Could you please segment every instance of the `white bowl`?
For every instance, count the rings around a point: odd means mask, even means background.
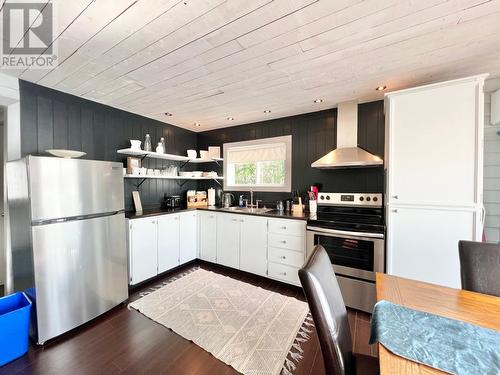
[[[142,141],[138,140],[130,140],[131,145],[131,149],[137,150],[141,150],[141,145]]]
[[[196,159],[197,154],[196,150],[190,150],[192,149],[188,150],[187,149],[187,154],[190,159]]]
[[[72,150],[56,149],[48,149],[50,150],[46,150],[46,152],[52,155],[63,158],[78,158],[87,154],[84,152]]]
[[[202,177],[203,173],[203,171],[195,171],[191,172],[193,177]]]

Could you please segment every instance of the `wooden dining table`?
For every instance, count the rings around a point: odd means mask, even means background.
[[[376,281],[377,301],[384,300],[409,308],[449,318],[500,331],[500,297],[493,296],[446,287],[384,274],[377,272]],[[379,347],[380,374],[396,374],[400,375],[413,374],[445,374],[445,372],[403,358],[392,353],[379,343]]]

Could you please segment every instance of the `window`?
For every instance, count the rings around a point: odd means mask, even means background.
[[[224,190],[248,191],[250,190],[259,191],[291,192],[291,146],[292,136],[287,136],[261,139],[242,142],[227,143],[223,145],[224,155]]]

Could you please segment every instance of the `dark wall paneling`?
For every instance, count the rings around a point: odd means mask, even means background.
[[[336,141],[337,113],[335,109],[232,127],[198,133],[198,145],[200,149],[205,149],[209,146],[223,146],[224,143],[242,141],[253,139],[286,135],[292,135],[292,190],[298,190],[303,194],[314,184],[320,185],[322,191],[335,192],[383,192],[383,168],[369,168],[326,170],[322,170],[311,168],[310,164],[336,147]],[[384,150],[384,115],[383,100],[359,105],[358,112],[358,142],[360,146],[382,157]],[[269,204],[273,204],[277,200],[289,198],[290,193],[265,193],[259,192],[255,195]],[[204,189],[211,186],[217,187],[212,183],[203,183],[198,187]]]
[[[129,139],[137,139],[144,141],[145,133],[150,133],[154,149],[161,135],[166,138],[167,152],[177,154],[185,154],[187,149],[196,148],[197,142],[196,133],[154,120],[57,91],[24,81],[20,81],[21,107],[21,133],[22,155],[32,154],[37,155],[44,154],[45,150],[54,148],[80,150],[86,152],[86,159],[116,161],[126,163],[126,156],[115,153],[117,149],[130,147]],[[151,179],[144,182],[140,188],[142,202],[145,207],[159,204],[164,194],[173,195],[183,195],[187,189],[196,189],[196,181],[190,181],[181,187],[177,181]],[[131,192],[137,190],[136,185],[139,181],[130,179],[125,181],[125,208],[128,210],[133,208]],[[180,165],[180,163],[153,159],[146,159],[143,166],[150,168],[165,168],[172,164]]]

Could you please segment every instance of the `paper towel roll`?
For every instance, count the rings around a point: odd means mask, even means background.
[[[211,206],[215,206],[215,189],[213,188],[209,188],[208,191],[208,205]]]

